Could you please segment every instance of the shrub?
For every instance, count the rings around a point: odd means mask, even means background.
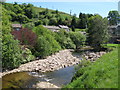
[[[36,27],[37,26],[42,25],[44,23],[40,20],[39,20],[34,23]]]
[[[25,46],[20,47],[22,48],[22,55],[24,59],[23,59],[21,63],[25,63],[35,59],[35,58],[32,54],[32,53],[29,49],[24,47]]]
[[[19,66],[21,63],[23,59],[21,51],[18,40],[14,40],[14,39],[10,32],[11,31],[9,17],[7,12],[3,7],[2,10],[2,38],[1,36],[2,40],[2,65],[3,69],[11,69]],[[1,20],[0,22],[1,24]]]
[[[76,49],[78,49],[82,47],[85,43],[86,39],[85,35],[82,34],[78,32],[70,32],[70,37],[72,41],[73,41],[76,46]]]
[[[36,46],[35,44],[34,50],[32,50],[35,55],[36,56],[41,58],[45,58],[47,56],[53,54],[51,53],[55,53],[55,52],[60,50],[61,48],[59,44],[54,38],[52,35],[52,32],[51,31],[47,29],[42,26],[38,26],[34,28],[34,31],[37,35],[38,36]]]
[[[36,42],[37,37],[35,33],[30,30],[26,28],[22,28],[21,30],[17,31],[16,30],[12,31],[12,33],[15,37],[15,39],[18,39],[21,43],[23,45],[29,45],[33,46],[37,43]]]
[[[25,25],[24,23],[24,28],[28,28],[30,30],[34,29],[32,28],[35,27],[34,23],[26,23]]]
[[[65,30],[61,29],[60,31],[55,34],[55,38],[59,43],[63,49],[65,48],[70,49],[74,49],[75,47],[75,45],[69,36],[69,32],[68,34]]]

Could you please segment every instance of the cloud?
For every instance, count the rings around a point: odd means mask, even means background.
[[[120,1],[120,0],[28,0],[30,1],[26,0],[7,0],[7,2],[116,2]]]

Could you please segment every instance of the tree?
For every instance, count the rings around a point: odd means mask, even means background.
[[[29,20],[27,16],[20,14],[19,13],[16,17],[16,21],[19,21],[21,23],[27,23]]]
[[[42,19],[43,25],[48,25],[49,23],[49,19]]]
[[[80,13],[79,16],[79,20],[78,27],[82,29],[85,29],[87,25],[87,15],[83,13]]]
[[[74,16],[72,17],[71,26],[77,27],[76,26],[77,21],[76,20],[76,16]]]
[[[37,26],[42,25],[44,23],[40,20],[39,20],[34,23],[36,27]]]
[[[2,67],[5,69],[11,69],[19,66],[21,63],[23,59],[21,51],[18,40],[14,40],[14,39],[10,32],[11,32],[11,30],[9,18],[7,11],[8,13],[8,11],[3,8],[2,9]]]
[[[33,29],[33,30],[37,35],[38,39],[37,37],[37,42],[34,48],[36,49],[32,52],[36,55],[35,56],[42,58],[45,58],[47,56],[53,54],[51,53],[55,53],[55,52],[60,50],[61,48],[59,44],[55,39],[53,36],[51,31],[46,28],[45,28],[42,26],[38,26]]]
[[[32,19],[34,17],[34,13],[33,6],[28,4],[26,8],[24,10],[26,16],[30,19]]]
[[[63,19],[60,17],[58,20],[58,24],[61,25],[62,25]]]
[[[15,39],[19,40],[22,46],[23,45],[29,45],[34,46],[36,43],[37,36],[36,35],[34,32],[31,32],[33,31],[26,28],[22,28],[21,30],[17,31],[16,30],[12,31],[13,36],[14,34]]]
[[[118,12],[119,11],[110,11],[108,14],[109,25],[117,25],[118,21],[120,20],[120,16]]]
[[[71,32],[70,35],[71,40],[73,41],[76,46],[76,50],[80,48],[84,45],[86,40],[86,36],[82,34],[79,32]]]
[[[51,18],[49,21],[49,25],[56,25],[57,23],[57,19],[55,18]]]
[[[60,31],[55,34],[55,38],[57,41],[57,43],[58,41],[60,45],[64,50],[65,48],[70,49],[74,49],[75,47],[75,45],[69,36],[69,32],[68,34],[65,30],[61,29]]]
[[[72,18],[71,25],[72,31],[75,31],[76,24],[77,24],[76,16],[73,16]]]
[[[92,16],[89,20],[88,31],[88,42],[90,45],[91,46],[95,48],[96,50],[100,50],[101,49],[101,45],[107,42],[108,40],[108,32],[107,28],[108,26],[108,22],[107,18],[103,18],[99,15],[94,15],[96,16]]]
[[[27,29],[32,30],[35,26],[36,25],[32,22],[24,24],[24,28],[29,28]]]

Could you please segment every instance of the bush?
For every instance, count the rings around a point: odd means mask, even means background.
[[[17,40],[14,40],[12,35],[8,34],[6,35],[4,35],[2,39],[2,67],[7,69],[11,69],[19,66],[21,63],[23,59],[20,47],[19,48],[19,44]]]
[[[69,32],[68,34],[65,30],[61,29],[60,31],[55,34],[55,38],[59,43],[63,49],[67,48],[68,49],[74,49],[75,47],[75,45],[69,36]]]
[[[36,35],[34,32],[31,32],[33,31],[26,28],[22,28],[21,30],[17,31],[16,30],[12,31],[12,33],[15,37],[15,39],[18,39],[21,43],[23,45],[29,45],[34,46],[36,43],[37,36]]]
[[[22,55],[24,58],[21,63],[23,63],[30,62],[30,61],[35,59],[35,58],[32,54],[32,53],[29,49],[24,47],[23,45],[22,47]]]
[[[72,41],[73,41],[76,46],[76,49],[78,49],[82,47],[85,43],[86,39],[85,35],[82,34],[78,32],[70,32],[70,37]]]
[[[14,40],[14,39],[10,32],[11,32],[10,24],[9,19],[9,17],[7,12],[3,7],[2,9],[2,65],[3,69],[11,69],[19,66],[21,63],[23,59],[21,51],[18,40]],[[1,24],[1,20],[0,22]]]
[[[30,30],[34,29],[32,28],[35,27],[34,23],[30,22],[32,23],[28,23],[24,24],[24,28],[28,28]]]
[[[34,23],[36,27],[37,26],[42,25],[44,23],[40,20],[39,20]]]
[[[34,48],[34,50],[32,50],[35,55],[36,56],[41,58],[45,58],[45,57],[54,53],[57,51],[59,51],[61,48],[59,44],[54,38],[52,35],[52,32],[51,31],[47,29],[42,26],[39,26],[34,28],[34,32],[36,33],[38,37],[37,42]]]

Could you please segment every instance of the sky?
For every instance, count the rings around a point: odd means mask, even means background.
[[[109,11],[114,10],[118,10],[118,1],[120,0],[70,0],[72,1],[68,0],[70,1],[66,0],[8,0],[5,2],[11,3],[15,2],[24,3],[31,3],[35,6],[40,7],[40,6],[44,8],[52,9],[65,12],[68,13],[70,13],[71,10],[72,14],[76,14],[78,16],[80,12],[84,13],[88,14],[86,13],[95,14],[99,14],[104,17],[108,17],[107,16],[109,12]]]
[[[21,2],[118,2],[120,0],[5,0],[8,2],[16,2],[14,1]]]

